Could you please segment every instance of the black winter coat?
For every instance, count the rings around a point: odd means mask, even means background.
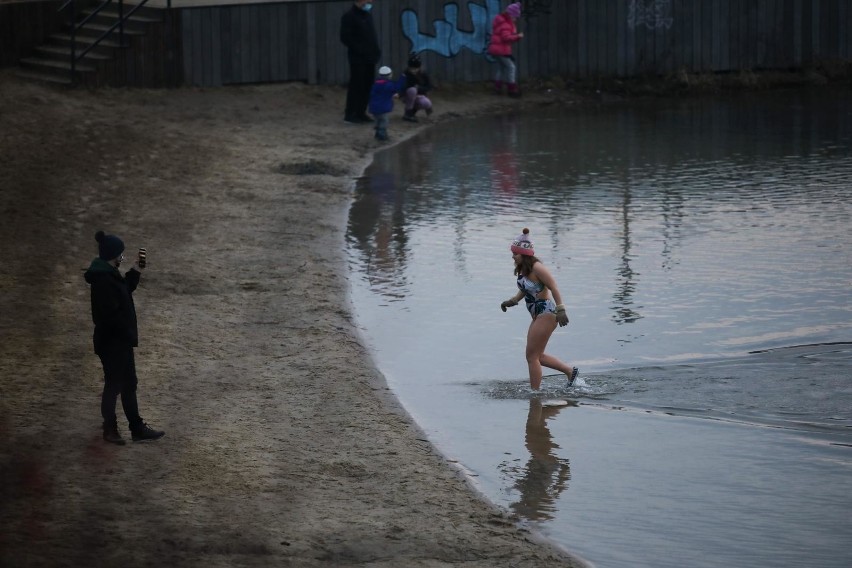
[[[347,47],[350,60],[370,64],[375,64],[380,60],[381,50],[371,14],[353,5],[350,10],[344,13],[341,19],[340,32],[340,40]]]
[[[136,313],[132,293],[137,288],[141,275],[139,271],[131,268],[123,277],[118,269],[100,258],[95,258],[83,276],[91,289],[91,308],[93,322],[95,326],[93,338],[95,353],[103,353],[113,347],[136,347],[138,343],[138,334]]]

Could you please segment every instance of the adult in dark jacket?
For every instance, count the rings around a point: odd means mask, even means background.
[[[341,17],[340,40],[347,48],[350,73],[344,117],[344,121],[350,123],[371,123],[372,119],[366,113],[370,92],[374,81],[376,65],[380,59],[381,51],[371,12],[373,0],[354,0],[352,7]]]
[[[123,277],[118,269],[123,259],[124,244],[119,237],[99,231],[94,235],[98,243],[99,256],[93,260],[84,277],[91,290],[91,305],[92,317],[95,328],[93,338],[95,352],[101,360],[104,372],[104,385],[101,403],[101,411],[103,419],[103,436],[105,441],[121,445],[125,443],[118,431],[115,409],[117,399],[120,395],[124,412],[128,421],[133,442],[161,438],[165,433],[150,428],[139,415],[136,395],[137,381],[133,349],[138,345],[138,334],[136,314],[132,294],[139,284],[142,267],[141,257]]]

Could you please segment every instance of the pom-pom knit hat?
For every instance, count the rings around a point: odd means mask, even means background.
[[[108,261],[119,257],[125,249],[125,246],[123,242],[119,237],[112,235],[107,235],[102,231],[98,231],[95,235],[95,239],[98,243],[99,258]]]
[[[529,229],[524,227],[522,234],[517,237],[511,244],[510,249],[513,253],[522,255],[535,256],[534,247],[532,242],[529,238]]]
[[[521,3],[516,2],[508,5],[506,9],[506,13],[513,18],[519,18],[521,15]]]

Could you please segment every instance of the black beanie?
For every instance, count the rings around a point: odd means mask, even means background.
[[[415,53],[411,53],[408,60],[408,68],[421,68],[421,61],[419,55]]]
[[[119,237],[112,235],[106,235],[102,230],[95,233],[95,238],[98,243],[99,258],[108,261],[117,258],[123,253],[125,246],[123,242]]]

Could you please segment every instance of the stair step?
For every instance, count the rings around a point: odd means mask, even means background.
[[[71,59],[70,58],[71,51],[70,46],[56,45],[43,45],[36,48],[36,52],[43,54],[47,57]],[[109,60],[113,58],[106,55],[96,53],[91,51],[82,58],[85,60]],[[81,52],[79,46],[75,53]]]
[[[96,37],[93,35],[83,34],[77,33],[77,41],[78,45],[85,44],[86,48]],[[71,35],[67,32],[61,32],[50,36],[50,38],[56,41],[71,43]],[[119,48],[122,46],[116,41],[108,38],[101,41],[98,45],[98,47],[111,48]]]
[[[140,10],[129,17],[126,17],[126,22],[139,24],[160,23],[163,21],[163,17],[158,17],[154,15],[147,15]],[[104,16],[116,21],[118,17],[119,12],[117,7],[107,7],[98,12],[98,16]],[[86,17],[94,12],[94,9],[88,9],[82,12]],[[134,7],[132,6],[126,6],[124,10],[125,15]]]
[[[78,29],[77,33],[79,34],[87,32],[101,34],[105,32],[111,28],[112,24],[103,24],[95,22],[90,22]],[[128,35],[144,35],[145,31],[125,27],[124,33]],[[119,31],[117,26],[113,32],[117,37]]]
[[[70,72],[63,75],[23,69],[20,68],[15,70],[15,75],[22,78],[26,79],[59,84],[66,85],[71,85]]]
[[[53,59],[31,57],[20,59],[21,64],[39,68],[45,68],[53,70],[63,70],[70,73],[71,66],[69,61],[64,61]],[[75,65],[75,70],[81,72],[92,72],[96,71],[96,68],[90,65],[79,63]]]

